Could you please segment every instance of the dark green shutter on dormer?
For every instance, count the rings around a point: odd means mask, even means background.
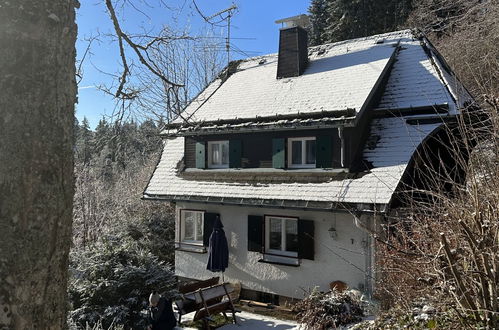
[[[241,140],[229,140],[229,167],[232,168],[240,168],[241,166],[242,149],[242,145]]]
[[[276,138],[272,140],[272,164],[273,168],[285,168],[285,139],[283,138]]]
[[[199,168],[204,169],[206,166],[206,160],[205,143],[203,142],[197,142],[196,145],[196,168]]]
[[[332,168],[332,136],[316,136],[316,168]]]

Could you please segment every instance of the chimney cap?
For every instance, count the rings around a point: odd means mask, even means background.
[[[298,15],[286,18],[280,19],[275,21],[276,24],[282,24],[284,29],[285,28],[290,28],[298,26],[304,28],[308,27],[310,23],[310,21],[309,16],[305,14],[300,14],[302,15]]]

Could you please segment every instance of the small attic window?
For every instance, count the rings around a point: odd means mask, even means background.
[[[316,137],[302,137],[300,138],[288,138],[288,168],[316,168]]]
[[[208,168],[229,168],[229,140],[223,141],[208,141]]]

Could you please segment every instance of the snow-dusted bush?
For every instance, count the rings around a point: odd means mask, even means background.
[[[147,306],[147,297],[152,290],[164,292],[166,296],[174,295],[174,278],[171,266],[159,260],[156,256],[141,247],[139,243],[133,240],[116,237],[95,245],[91,250],[76,250],[71,253],[70,269],[71,273],[69,295],[72,306],[69,317],[78,327],[84,328],[88,325],[93,326],[100,322],[105,330],[111,326],[124,326],[124,329],[145,327],[145,321],[140,312]]]
[[[365,303],[357,290],[351,290],[340,292],[334,290],[325,293],[319,292],[316,287],[308,297],[297,303],[293,309],[297,314],[297,320],[304,325],[306,329],[328,329],[360,321],[364,313],[362,307]]]

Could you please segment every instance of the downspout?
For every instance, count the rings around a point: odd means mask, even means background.
[[[374,290],[375,282],[375,273],[373,270],[375,263],[375,259],[374,250],[375,240],[377,233],[370,228],[363,224],[360,218],[361,214],[354,214],[354,222],[355,226],[367,234],[366,251],[367,256],[365,262],[366,271],[365,284],[367,296],[372,300]],[[378,227],[377,226],[377,217],[375,211],[370,212],[374,222],[374,228]]]
[[[339,126],[338,129],[338,134],[340,141],[340,146],[341,144],[340,151],[340,160],[341,166],[342,168],[346,166],[344,165],[345,161],[345,144],[343,132],[343,126]]]

